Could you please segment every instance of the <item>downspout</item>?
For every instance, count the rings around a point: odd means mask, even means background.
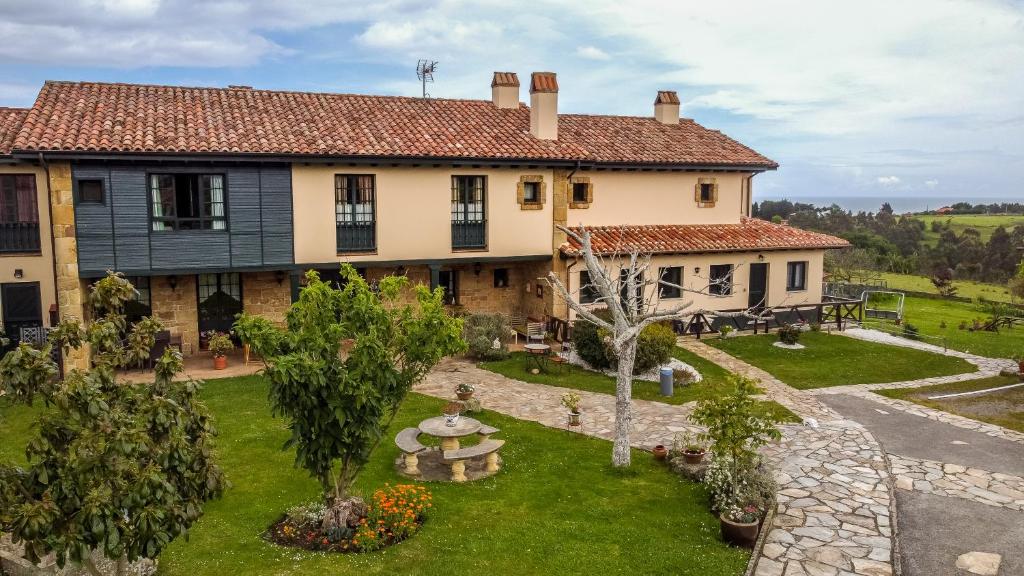
[[[48,217],[49,219],[49,230],[51,253],[51,264],[53,276],[53,280],[54,302],[57,307],[58,321],[60,317],[57,255],[55,241],[53,212],[52,197],[52,192],[49,167],[42,152],[38,153],[38,159],[44,171],[46,183]]]
[[[747,202],[744,208],[745,216],[750,217],[752,213],[752,206],[753,202],[752,193],[752,180],[756,173],[751,173],[746,179]]]

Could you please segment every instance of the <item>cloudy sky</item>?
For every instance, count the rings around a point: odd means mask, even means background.
[[[420,89],[413,70],[418,57],[440,61],[431,96],[488,98],[492,70],[558,72],[562,112],[650,115],[657,89],[677,89],[683,102],[683,114],[749,144],[782,164],[781,170],[757,178],[760,196],[873,196],[1024,197],[1024,0],[862,0],[857,2],[759,1],[688,2],[596,0],[557,2],[363,0],[357,1],[301,0],[0,0],[0,105],[29,106],[44,79],[116,81],[221,86],[240,83],[260,88],[417,95]]]

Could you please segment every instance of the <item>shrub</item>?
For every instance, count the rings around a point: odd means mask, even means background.
[[[509,354],[507,344],[511,333],[509,325],[505,317],[500,315],[475,314],[465,317],[463,327],[464,337],[468,345],[470,357],[479,360],[498,360],[507,358]],[[499,343],[499,348],[493,347],[496,339]]]
[[[652,324],[645,328],[638,339],[633,374],[640,374],[652,369],[668,361],[672,350],[676,342],[675,333],[666,324]]]
[[[728,338],[731,333],[735,330],[733,326],[725,324],[719,328],[720,338]]]
[[[605,341],[610,335],[604,330],[581,318],[577,318],[574,325],[572,341],[577,354],[592,367],[601,370],[613,368],[618,364],[615,353]],[[644,329],[637,341],[637,349],[634,364],[633,374],[640,374],[667,362],[676,341],[675,333],[668,324],[652,324]],[[610,314],[605,308],[594,312],[599,318],[610,320]]]
[[[798,343],[801,333],[801,329],[794,325],[784,325],[778,329],[778,337],[781,342],[788,345],[794,345]]]
[[[603,331],[594,324],[578,317],[573,327],[572,342],[574,348],[578,355],[592,367],[601,370],[610,368],[614,362],[605,345]],[[610,319],[610,313],[605,309],[593,311],[595,315],[602,319]]]
[[[913,340],[919,340],[921,339],[918,328],[908,322],[903,324],[902,331],[902,337]]]
[[[210,351],[214,357],[223,357],[225,356],[234,349],[234,345],[229,336],[221,332],[217,332],[210,337],[208,346]]]
[[[674,386],[685,386],[697,381],[698,375],[694,369],[690,368],[685,368],[681,369],[673,369],[673,382]]]
[[[812,322],[810,325],[810,331],[813,332],[820,332],[822,327],[821,328],[821,324],[816,322]]]

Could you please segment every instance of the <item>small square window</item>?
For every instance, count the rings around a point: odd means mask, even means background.
[[[509,286],[509,272],[507,268],[496,268],[493,272],[493,286],[496,288],[505,288]]]
[[[540,202],[539,183],[537,182],[523,182],[523,195],[524,203],[529,203],[534,204]]]
[[[589,184],[585,182],[574,182],[572,185],[572,202],[577,203],[589,203],[588,192],[588,188]]]
[[[79,202],[83,203],[104,204],[104,182],[100,179],[83,179],[78,181]]]
[[[711,203],[715,201],[714,196],[714,184],[710,183],[700,183],[700,203]]]

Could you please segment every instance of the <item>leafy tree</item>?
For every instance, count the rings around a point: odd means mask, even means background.
[[[342,288],[335,289],[312,270],[306,274],[307,284],[287,314],[287,328],[278,328],[262,317],[241,314],[235,329],[246,334],[253,351],[262,356],[267,366],[263,375],[270,381],[270,398],[274,414],[288,418],[291,436],[284,448],[296,447],[296,465],[304,468],[322,483],[331,512],[325,515],[325,529],[340,527],[348,518],[355,499],[348,498],[350,487],[373,451],[414,383],[422,379],[444,356],[465,350],[461,321],[446,314],[442,289],[414,288],[415,306],[398,301],[409,280],[404,277],[384,277],[374,291],[348,263],[341,267]]]
[[[930,280],[940,295],[948,298],[956,295],[957,289],[953,284],[954,271],[950,269],[941,267],[935,270]]]
[[[16,400],[30,405],[37,396],[48,406],[36,419],[36,433],[26,448],[28,467],[0,465],[0,531],[10,532],[16,542],[23,543],[28,559],[35,561],[52,551],[61,567],[69,560],[82,565],[93,575],[102,574],[96,556],[105,556],[122,575],[131,561],[156,558],[164,547],[187,530],[203,514],[203,503],[220,495],[227,484],[221,469],[214,463],[212,443],[215,432],[208,411],[198,399],[200,384],[192,380],[173,382],[174,376],[183,369],[180,353],[169,351],[156,363],[154,383],[117,382],[114,371],[147,356],[159,324],[150,318],[128,328],[122,313],[125,302],[137,296],[133,287],[122,276],[111,274],[94,285],[90,298],[97,319],[84,330],[71,318],[61,323],[41,350],[23,344],[0,360],[0,387]],[[77,348],[85,342],[91,347],[91,371],[72,371],[61,381],[56,379],[58,368],[51,358],[52,347]]]

